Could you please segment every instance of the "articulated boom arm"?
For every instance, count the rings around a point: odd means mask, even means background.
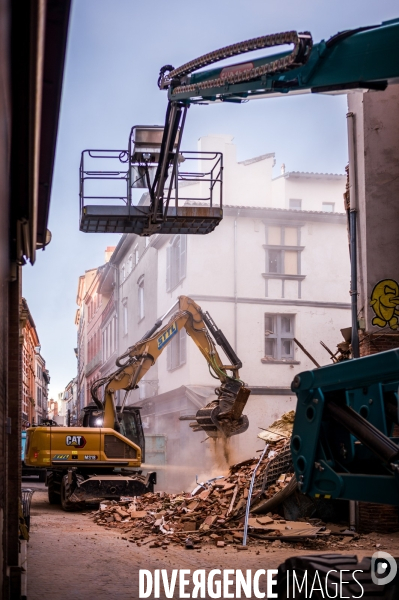
[[[218,398],[197,412],[196,421],[190,425],[196,431],[203,430],[211,437],[223,436],[228,437],[245,431],[248,426],[248,419],[242,413],[251,391],[239,379],[239,370],[242,364],[221,331],[217,327],[208,313],[203,313],[200,307],[191,298],[180,296],[178,310],[164,327],[160,328],[164,319],[171,311],[157,321],[152,329],[123,355],[118,358],[117,364],[120,368],[107,378],[96,381],[92,387],[92,398],[104,414],[104,427],[119,427],[113,394],[118,390],[127,390],[121,409],[122,413],[129,390],[136,389],[139,382],[153,365],[170,341],[184,328],[208,363],[212,375],[222,383],[215,391]],[[230,360],[232,364],[224,365],[218,353],[212,336],[223,349]],[[104,386],[104,403],[98,397],[98,389]]]
[[[159,88],[168,91],[168,105],[159,163],[154,183],[150,191],[152,205],[155,213],[162,210],[163,192],[168,172],[173,162],[177,160],[178,153],[172,151],[179,132],[179,144],[182,137],[187,108],[192,104],[205,104],[217,102],[245,102],[251,99],[272,97],[302,93],[344,93],[356,89],[384,90],[388,84],[399,82],[399,55],[398,50],[399,18],[378,25],[340,32],[327,40],[314,44],[310,33],[291,31],[263,36],[231,45],[206,54],[177,68],[167,65],[161,68],[158,83]],[[196,72],[202,68],[229,58],[260,49],[289,45],[293,45],[291,52],[285,51],[232,65]]]
[[[299,33],[292,31],[255,38],[214,51],[175,69],[170,65],[162,68],[158,82],[160,89],[168,89],[168,101],[188,104],[220,101],[241,102],[254,98],[297,93],[344,93],[352,89],[384,89],[389,84],[399,82],[399,57],[398,52],[399,18],[377,25],[340,32],[329,39],[313,45],[312,38],[309,32]],[[236,64],[195,73],[200,68],[233,56],[260,49],[293,44],[292,52],[283,52]]]

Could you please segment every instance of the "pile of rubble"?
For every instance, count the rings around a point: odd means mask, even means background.
[[[98,525],[118,529],[126,539],[139,544],[147,543],[152,547],[166,546],[171,543],[182,544],[189,548],[196,547],[202,542],[212,542],[221,547],[230,543],[242,544],[245,512],[253,474],[256,469],[251,500],[251,511],[283,491],[291,483],[295,483],[291,464],[287,473],[273,472],[271,468],[278,457],[283,457],[286,462],[280,462],[280,467],[290,463],[289,447],[286,440],[272,443],[260,464],[257,458],[247,460],[231,467],[226,477],[218,477],[203,483],[198,484],[192,493],[168,494],[162,492],[150,493],[134,498],[122,498],[120,502],[108,501],[101,503],[99,510],[91,514]],[[266,516],[256,516],[249,520],[250,539],[271,539],[269,540],[314,537],[322,534],[322,527],[308,524],[285,521],[280,515],[269,512]]]

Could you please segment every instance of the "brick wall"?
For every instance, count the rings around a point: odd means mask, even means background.
[[[9,176],[10,146],[11,102],[9,71],[9,38],[8,34],[9,4],[8,0],[0,0],[0,139],[0,597],[5,599],[6,595],[5,583],[7,556],[6,536],[7,532],[7,512],[6,508],[7,488],[7,471],[6,467],[7,449],[5,427],[7,412],[7,383],[8,361],[8,291],[9,257]]]
[[[373,531],[379,533],[387,533],[399,531],[399,507],[394,506],[359,502],[358,521],[358,525],[359,531],[366,533]],[[399,348],[399,333],[385,333],[380,333],[364,334],[360,336],[360,356],[365,356],[397,348]],[[399,435],[399,429],[396,425],[394,435]]]
[[[373,333],[371,334],[364,334],[360,336],[360,356],[366,356],[377,353],[396,348],[399,348],[399,333]]]
[[[399,531],[399,514],[398,507],[394,506],[377,504],[371,503],[359,502],[359,511],[358,515],[359,523],[359,531],[363,533],[377,532],[378,533],[389,533]]]

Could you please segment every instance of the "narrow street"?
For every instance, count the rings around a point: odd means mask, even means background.
[[[32,501],[30,539],[28,549],[28,600],[127,600],[139,598],[139,569],[146,569],[152,572],[156,569],[188,569],[192,571],[198,569],[273,569],[290,556],[302,554],[341,552],[345,554],[356,554],[360,558],[370,556],[377,548],[384,549],[395,555],[399,554],[399,534],[383,535],[370,534],[357,540],[335,537],[325,543],[311,541],[297,545],[274,543],[249,546],[247,551],[241,553],[233,544],[221,549],[209,544],[204,545],[201,550],[187,550],[183,547],[171,545],[168,550],[130,543],[124,539],[119,531],[97,526],[90,517],[89,512],[64,513],[59,507],[48,504],[46,486],[33,478],[24,478],[23,487],[30,487],[35,490]],[[261,582],[260,589],[266,592],[265,586]],[[165,598],[161,586],[161,598]],[[177,590],[174,597],[179,598]]]

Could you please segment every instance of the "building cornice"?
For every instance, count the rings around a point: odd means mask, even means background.
[[[293,225],[300,226],[311,221],[340,224],[346,224],[347,218],[345,213],[316,211],[311,211],[293,210],[280,208],[240,206],[224,205],[223,210],[224,216],[247,217],[259,219],[276,224],[284,224],[288,222]]]
[[[293,171],[291,172],[287,172],[275,177],[272,181],[279,179],[288,179],[292,178],[299,179],[311,179],[334,180],[343,181],[347,179],[345,174],[326,173],[308,172],[303,172]]]
[[[206,301],[211,302],[220,302],[246,304],[254,304],[278,306],[285,306],[289,307],[294,306],[307,306],[319,308],[331,308],[349,310],[351,306],[351,303],[337,302],[331,302],[297,299],[282,299],[260,298],[241,297],[208,295],[190,294],[190,297],[194,300],[200,302]]]

